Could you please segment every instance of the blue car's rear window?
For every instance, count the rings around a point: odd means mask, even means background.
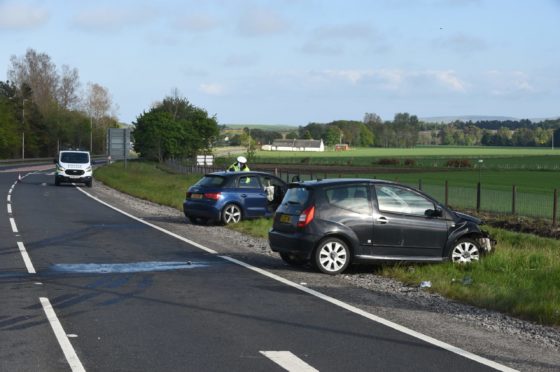
[[[216,187],[222,187],[226,182],[226,178],[221,176],[209,175],[208,175],[199,180],[195,185],[195,186]]]

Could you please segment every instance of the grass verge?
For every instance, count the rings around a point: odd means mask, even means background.
[[[376,273],[397,279],[415,287],[423,281],[430,281],[433,285],[427,290],[439,293],[449,298],[476,306],[495,310],[546,325],[560,326],[560,241],[521,233],[517,233],[495,228],[488,228],[499,243],[495,252],[473,265],[461,266],[450,263],[434,264],[408,264],[384,265],[379,268],[372,268]],[[158,168],[155,164],[131,162],[125,170],[120,163],[95,169],[95,178],[116,189],[135,196],[182,210],[182,203],[186,189],[201,177],[170,174]],[[260,219],[251,221],[244,221],[230,228],[259,237],[266,237],[271,224],[270,220]]]

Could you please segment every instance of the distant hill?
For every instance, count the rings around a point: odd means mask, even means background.
[[[516,121],[521,119],[512,117],[500,116],[495,116],[473,115],[466,115],[462,116],[441,116],[420,118],[418,119],[424,122],[435,123],[443,123],[447,124],[456,121],[461,121],[465,122],[470,121],[474,122],[479,121],[505,121],[509,120]]]
[[[495,116],[473,115],[465,115],[461,116],[443,116],[429,117],[419,118],[420,121],[431,123],[441,123],[448,124],[458,120],[459,121],[466,122],[470,121],[474,122],[479,121],[518,121],[527,118],[519,118],[503,116]],[[560,117],[550,117],[548,118],[528,118],[532,123],[536,123],[541,122],[547,120],[556,120],[560,118]]]
[[[229,129],[238,129],[236,130],[242,129],[246,127],[250,129],[257,129],[282,132],[285,131],[292,131],[298,129],[298,125],[288,124],[223,124]]]

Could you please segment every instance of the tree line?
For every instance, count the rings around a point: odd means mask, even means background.
[[[106,141],[106,129],[110,127],[118,127],[114,106],[108,89],[99,84],[89,82],[83,90],[78,70],[67,65],[58,68],[49,55],[29,48],[23,56],[12,56],[7,74],[8,80],[0,82],[0,158],[41,157],[54,156],[58,150],[69,148],[78,148],[90,150],[97,154],[105,153]]]
[[[356,147],[371,147],[402,148],[420,145],[485,146],[550,147],[553,143],[560,148],[560,119],[550,120],[534,123],[526,119],[516,121],[512,120],[502,121],[457,121],[447,124],[422,122],[417,116],[406,113],[397,113],[392,120],[384,121],[377,115],[373,113],[366,113],[362,121],[350,120],[339,120],[326,123],[317,123],[313,122],[283,134],[277,131],[244,128],[244,135],[234,135],[230,141],[230,145],[242,145],[247,141],[242,139],[248,132],[254,141],[260,144],[270,144],[275,139],[283,138],[290,139],[322,139],[328,147],[341,143]]]

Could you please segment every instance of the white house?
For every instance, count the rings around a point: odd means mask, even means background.
[[[278,139],[273,141],[272,145],[263,145],[261,150],[272,151],[312,151],[321,152],[325,150],[323,140],[306,140],[294,139],[288,140]]]

